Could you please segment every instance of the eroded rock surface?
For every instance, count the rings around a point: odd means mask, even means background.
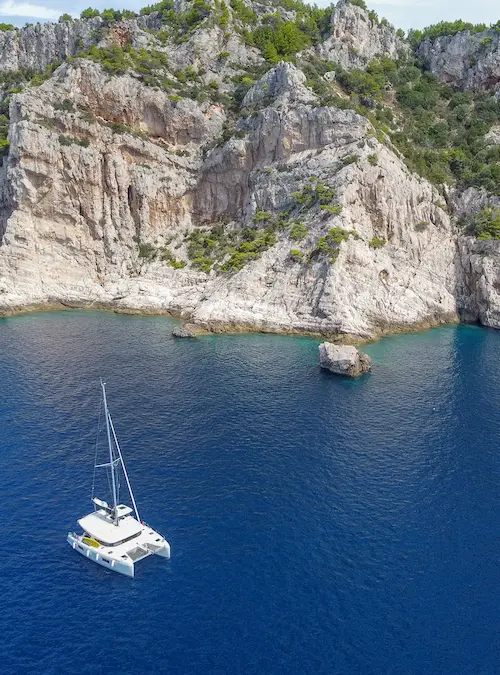
[[[463,31],[451,36],[445,36],[430,40],[423,41],[418,50],[418,54],[430,71],[442,81],[453,86],[478,92],[483,92],[489,90],[500,90],[500,32],[496,30],[489,30],[480,33],[472,34],[468,31]]]
[[[336,345],[332,343],[326,342],[319,345],[319,355],[321,367],[328,370],[332,373],[349,377],[357,377],[371,370],[371,360],[368,355],[360,352],[356,347],[347,345]]]
[[[0,70],[37,62],[41,66],[74,53],[73,40],[112,46],[118,39],[135,49],[152,48],[168,59],[167,85],[147,84],[134,69],[111,76],[101,64],[83,57],[64,62],[42,86],[29,86],[12,97],[10,105],[9,153],[4,157],[0,179],[0,312],[7,314],[33,306],[113,307],[124,310],[173,312],[209,330],[262,330],[371,338],[396,329],[419,328],[468,317],[496,326],[500,323],[497,245],[478,242],[459,231],[456,218],[493,203],[478,191],[441,193],[427,181],[411,172],[387,139],[354,110],[321,104],[302,70],[289,62],[281,62],[253,80],[239,100],[235,93],[250,68],[261,68],[264,59],[253,45],[211,23],[196,29],[188,41],[160,40],[153,29],[159,18],[153,14],[116,25],[104,35],[92,33],[102,20],[37,28],[34,34],[20,31],[17,49],[0,56]],[[318,49],[326,58],[349,68],[363,66],[376,54],[394,56],[407,49],[390,25],[376,24],[365,11],[342,0],[335,9],[332,34]],[[192,62],[200,74],[188,97],[167,89]],[[200,255],[191,254],[199,233],[205,233]],[[223,250],[218,261],[202,257],[218,246]],[[256,250],[255,230],[266,234],[260,249]],[[184,79],[193,77],[194,68],[181,74]],[[0,36],[6,45],[10,32]]]
[[[176,326],[172,331],[172,336],[176,338],[195,338],[196,334],[191,330],[184,325],[182,326]]]
[[[346,69],[364,67],[375,57],[385,56],[396,58],[409,54],[409,46],[398,37],[395,28],[386,22],[380,23],[378,18],[356,5],[351,4],[348,0],[339,0],[333,10],[332,15],[332,32],[330,37],[318,47],[318,52],[321,56],[341,65]]]

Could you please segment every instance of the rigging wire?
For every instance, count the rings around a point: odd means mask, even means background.
[[[98,416],[98,422],[96,435],[94,464],[93,473],[92,485],[91,494],[91,501],[94,497],[95,481],[96,471],[98,448],[98,444],[100,432],[101,422],[102,400],[99,401]]]
[[[111,465],[106,468],[106,475],[108,486],[109,494],[113,495],[113,491],[112,482],[111,472],[114,471],[114,467]],[[114,460],[114,453],[112,456]]]

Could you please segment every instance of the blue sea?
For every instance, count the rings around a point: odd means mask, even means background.
[[[500,332],[468,326],[449,326],[423,333],[388,338],[366,347],[374,362],[373,373],[352,382],[319,370],[317,340],[265,335],[209,336],[194,340],[173,340],[171,319],[70,311],[35,314],[0,320],[0,489],[1,499],[0,610],[1,673],[100,674],[236,674],[489,675],[500,670]],[[101,376],[107,381],[108,401],[142,517],[171,541],[172,560],[151,557],[137,564],[134,580],[115,574],[79,556],[66,542],[66,535],[89,510]]]

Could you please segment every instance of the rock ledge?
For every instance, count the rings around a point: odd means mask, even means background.
[[[353,346],[341,345],[325,342],[319,346],[320,363],[321,367],[329,370],[333,373],[350,377],[357,377],[371,369],[371,360],[369,356],[360,352]]]
[[[176,326],[172,331],[172,336],[176,338],[195,338],[196,334],[186,326]]]

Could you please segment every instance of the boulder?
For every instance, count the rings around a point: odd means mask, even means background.
[[[361,352],[353,346],[341,345],[325,342],[319,346],[320,363],[321,367],[329,370],[333,373],[350,377],[357,377],[371,369],[371,360],[369,356]]]
[[[193,332],[185,326],[176,326],[172,331],[172,336],[178,338],[195,338],[196,336],[194,332]]]

